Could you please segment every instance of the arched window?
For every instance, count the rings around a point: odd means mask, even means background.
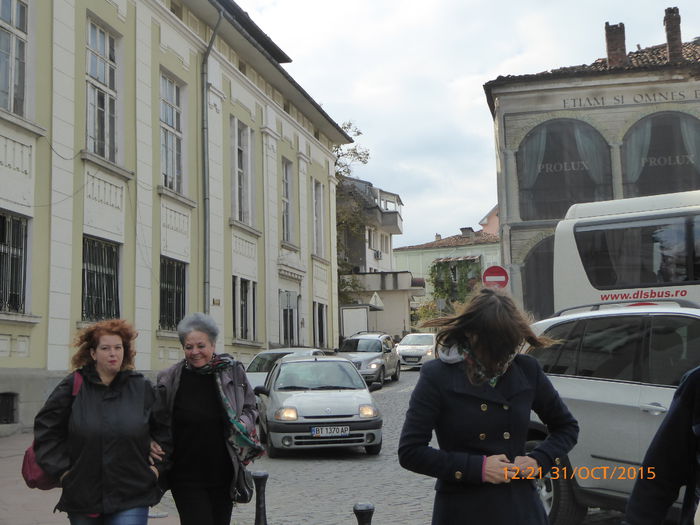
[[[612,199],[612,183],[609,147],[600,134],[591,126],[583,122],[569,119],[556,119],[544,123],[533,129],[521,143],[516,157],[518,178],[520,191],[520,215],[523,220],[554,219],[562,218],[573,203]]]
[[[642,196],[700,189],[700,120],[681,112],[663,112],[653,114],[640,120],[625,135],[622,151],[624,197]]]

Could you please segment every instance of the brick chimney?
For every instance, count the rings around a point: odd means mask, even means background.
[[[460,227],[461,235],[461,236],[466,238],[472,241],[475,237],[475,233],[472,227],[462,227],[461,229]]]
[[[608,69],[624,67],[628,63],[625,40],[625,29],[623,23],[612,25],[606,22],[605,27],[607,55]]]
[[[681,32],[680,25],[681,19],[678,7],[672,7],[665,10],[664,24],[667,40],[667,45],[668,63],[677,63],[683,61]]]

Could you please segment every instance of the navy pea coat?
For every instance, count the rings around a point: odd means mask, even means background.
[[[535,359],[526,355],[517,355],[506,372],[494,387],[488,384],[472,385],[466,375],[464,362],[452,364],[436,359],[425,364],[411,397],[399,444],[399,461],[404,468],[437,478],[432,525],[465,525],[469,524],[508,525],[542,525],[548,522],[533,479],[514,479],[511,483],[494,484],[481,481],[484,456],[505,454],[512,462],[516,456],[524,456],[531,410],[535,411],[548,429],[550,435],[528,454],[537,460],[544,474],[575,445],[578,434],[578,424]],[[440,449],[430,447],[433,429]]]
[[[626,509],[626,523],[630,525],[659,525],[664,522],[668,511],[677,498],[681,487],[686,487],[679,525],[692,525],[700,491],[700,366],[686,373],[675,393],[670,407],[647,451],[643,463],[644,472],[653,472],[655,476],[647,476],[637,479]]]

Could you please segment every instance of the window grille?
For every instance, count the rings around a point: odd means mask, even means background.
[[[86,236],[83,241],[82,299],[82,320],[94,321],[103,319],[118,318],[120,310],[119,305],[118,273],[119,263],[119,245]]]
[[[27,220],[21,217],[0,211],[0,311],[7,312],[25,313],[26,262]]]
[[[186,268],[186,263],[165,257],[161,257],[160,276],[160,316],[159,325],[161,329],[170,330],[176,330],[178,322],[185,316]]]
[[[15,393],[0,393],[0,424],[13,424],[17,423],[17,405],[18,395]]]

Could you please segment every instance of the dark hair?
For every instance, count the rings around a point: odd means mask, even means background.
[[[128,321],[121,319],[111,319],[97,322],[79,331],[74,340],[74,345],[77,349],[76,353],[72,356],[71,363],[73,369],[78,369],[92,362],[91,350],[97,349],[100,337],[104,335],[115,335],[121,338],[124,351],[123,361],[120,370],[134,369],[135,348],[133,342],[138,334],[134,327]]]
[[[471,347],[484,367],[488,377],[498,376],[525,340],[534,347],[546,346],[552,342],[547,338],[536,336],[530,327],[530,321],[525,314],[520,311],[511,297],[502,292],[489,288],[482,288],[466,306],[462,312],[456,315],[431,320],[423,323],[423,327],[441,327],[435,339],[438,344],[447,347],[454,345],[464,348]]]

